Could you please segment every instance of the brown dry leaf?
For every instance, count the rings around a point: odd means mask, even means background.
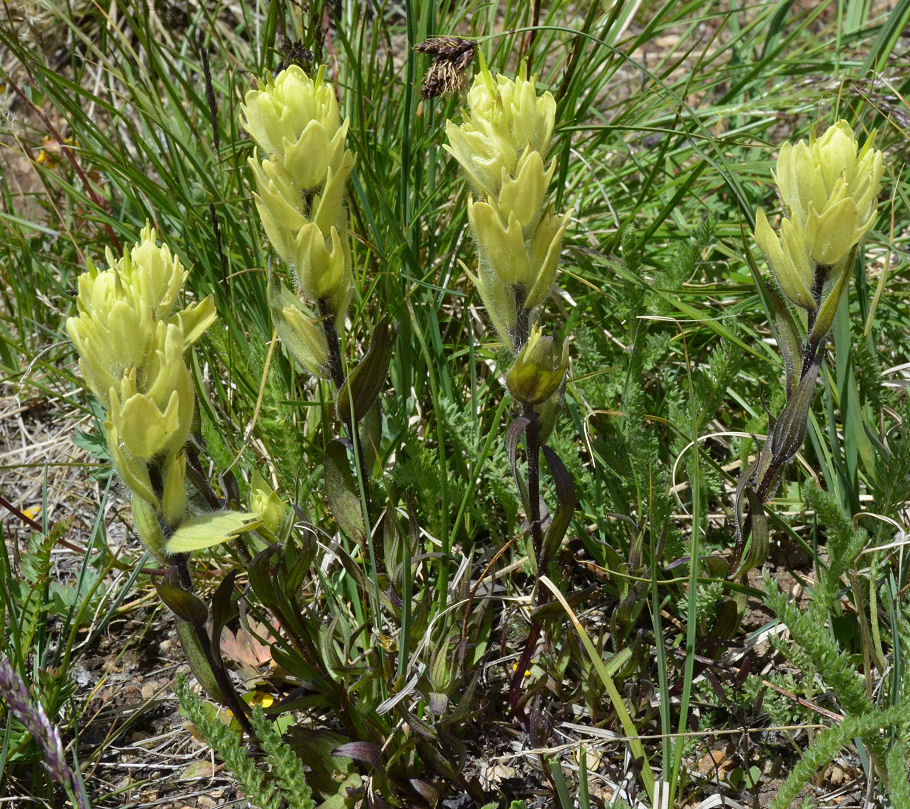
[[[702,756],[698,763],[698,772],[702,775],[707,777],[718,775],[723,778],[726,771],[731,768],[731,763],[728,759],[724,751],[720,749],[714,749]]]
[[[271,650],[269,646],[263,644],[242,626],[235,633],[228,629],[223,630],[221,642],[221,650],[224,657],[236,663],[245,677],[250,678],[255,678],[261,675],[260,669],[272,661]],[[264,625],[253,621],[250,625],[252,630],[261,637],[268,637],[268,631]]]

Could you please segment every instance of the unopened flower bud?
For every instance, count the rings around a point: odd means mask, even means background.
[[[329,356],[329,349],[325,333],[315,320],[307,314],[294,294],[285,288],[273,275],[268,285],[268,302],[274,325],[283,344],[294,359],[315,376],[323,378],[331,378],[328,368]]]
[[[250,486],[249,503],[250,511],[261,515],[263,525],[272,535],[277,535],[285,521],[289,508],[258,472],[253,472]]]
[[[512,368],[507,375],[506,380],[509,390],[516,399],[528,404],[539,405],[551,397],[559,388],[563,381],[568,365],[568,344],[565,340],[558,344],[552,337],[544,337],[540,328],[533,328],[526,344],[519,350]]]
[[[513,289],[507,284],[491,269],[487,267],[482,267],[476,276],[468,272],[469,276],[477,288],[492,323],[499,337],[509,349],[514,349],[514,335],[517,327],[518,315]]]

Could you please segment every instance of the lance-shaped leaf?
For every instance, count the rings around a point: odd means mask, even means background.
[[[338,392],[336,403],[336,414],[344,424],[359,423],[373,406],[384,384],[394,344],[395,332],[387,315],[376,326],[367,352],[360,362],[348,376]]]
[[[284,575],[286,592],[293,594],[301,592],[304,580],[316,555],[318,547],[314,532],[311,528],[303,531],[298,535],[289,536],[284,545],[283,549],[285,574]]]
[[[802,445],[806,432],[808,415],[814,394],[815,386],[823,354],[819,349],[814,360],[803,376],[793,393],[788,399],[771,433],[771,448],[772,462],[775,467],[781,467],[793,457]]]
[[[784,360],[786,387],[786,393],[789,398],[798,381],[801,363],[801,342],[798,330],[793,317],[783,299],[770,284],[767,288],[767,293],[771,300],[778,343]]]
[[[307,631],[295,606],[288,595],[288,579],[281,545],[275,543],[256,555],[248,567],[249,582],[258,600],[274,614],[288,631],[298,635],[305,635]],[[273,653],[277,653],[277,647],[273,647]]]
[[[756,481],[761,480],[768,472],[771,462],[770,439],[766,441],[756,461],[749,465],[739,479],[734,498],[734,520],[736,535],[736,541],[728,568],[728,578],[732,578],[736,575],[739,564],[745,550],[752,528],[752,511],[744,508],[743,497],[746,496],[747,503],[752,503],[755,490]]]
[[[525,483],[518,471],[518,446],[522,435],[530,422],[530,419],[524,416],[520,416],[513,420],[507,431],[505,443],[512,473],[524,507],[527,512],[528,506],[528,497]]]
[[[214,656],[217,662],[223,666],[220,650],[220,638],[224,627],[237,613],[236,605],[232,599],[234,582],[237,570],[232,570],[224,578],[217,589],[212,599],[212,625],[211,638]]]
[[[176,626],[177,633],[187,661],[193,674],[208,695],[217,702],[224,705],[225,701],[224,695],[211,668],[196,627],[187,622],[180,620]]]
[[[549,446],[543,445],[542,450],[555,484],[557,502],[555,512],[544,536],[542,546],[543,551],[541,563],[542,567],[555,558],[570,523],[576,502],[575,492],[571,475],[558,455]]]
[[[183,522],[174,532],[166,546],[168,553],[178,553],[191,552],[211,547],[235,539],[244,532],[254,530],[261,525],[261,515],[254,512],[222,511],[193,517]]]
[[[730,639],[733,635],[738,627],[740,622],[740,612],[736,600],[731,598],[728,598],[721,601],[721,603],[716,607],[714,619],[711,629],[712,636],[723,639]],[[767,545],[765,545],[765,552],[767,549]]]
[[[285,738],[299,758],[307,765],[306,780],[313,790],[326,796],[332,796],[320,805],[329,809],[340,809],[349,805],[346,801],[349,789],[353,792],[362,783],[351,758],[333,754],[334,750],[350,740],[336,731],[322,729],[317,730],[296,725],[289,728]]]
[[[364,526],[360,496],[357,482],[352,472],[346,442],[335,438],[327,447],[324,460],[324,475],[327,498],[337,523],[346,534],[360,543],[365,542],[367,534]]]
[[[366,741],[351,741],[338,746],[331,753],[332,757],[345,757],[366,763],[376,769],[382,770],[385,766],[381,748],[374,744]]]
[[[833,322],[835,313],[846,289],[849,281],[857,250],[855,245],[841,267],[840,274],[831,291],[820,306],[815,322],[809,336],[809,341],[816,343],[821,341],[830,329]]]
[[[763,563],[767,555],[769,542],[768,518],[762,501],[751,487],[747,487],[744,492],[748,501],[749,507],[748,515],[744,521],[744,526],[741,541],[738,545],[731,563],[731,573],[729,578],[734,578]],[[783,468],[779,466],[776,476],[780,474]]]
[[[254,592],[261,603],[270,610],[275,611],[277,606],[277,600],[275,591],[271,560],[280,550],[280,545],[274,544],[259,552],[248,566],[248,580]]]
[[[156,589],[160,598],[181,621],[197,626],[205,625],[208,615],[208,610],[205,604],[199,597],[179,586],[171,575],[165,575],[156,585]]]

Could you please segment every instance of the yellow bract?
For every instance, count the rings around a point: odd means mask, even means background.
[[[258,153],[250,159],[258,190],[254,197],[266,233],[273,247],[294,275],[302,295],[313,303],[320,302],[326,305],[339,323],[343,319],[352,282],[350,249],[348,245],[344,196],[346,180],[354,164],[354,157],[344,146],[349,123],[341,121],[334,88],[324,82],[321,70],[313,80],[298,66],[292,65],[267,82],[263,88],[248,92],[243,107],[242,123],[264,156],[261,160]],[[280,320],[281,312],[272,312]]]
[[[840,276],[850,255],[874,222],[883,168],[882,153],[874,147],[874,132],[860,148],[848,122],[840,120],[819,138],[812,133],[808,142],[788,143],[781,148],[774,177],[786,209],[779,233],[773,231],[763,211],[758,211],[754,237],[769,261],[784,294],[794,303],[813,312],[818,309],[823,283]]]
[[[450,143],[445,148],[460,164],[477,191],[488,198],[498,196],[504,177],[515,176],[519,158],[527,151],[545,154],[553,129],[556,107],[555,100],[549,92],[537,96],[534,80],[528,80],[522,75],[512,79],[502,75],[492,76],[485,68],[477,75],[467,95],[470,117],[460,126],[448,120],[445,132]]]
[[[537,94],[533,78],[528,81],[523,70],[518,77],[493,76],[483,67],[468,93],[469,115],[461,125],[446,122],[447,150],[459,163],[480,198],[468,202],[468,219],[477,240],[480,267],[475,282],[499,336],[511,348],[524,337],[513,332],[520,319],[517,306],[529,312],[544,300],[553,281],[568,217],[558,217],[545,208],[546,192],[555,170],[555,163],[545,166],[545,158],[554,125],[556,104],[550,93]]]
[[[264,89],[251,91],[246,94],[241,123],[268,159],[282,168],[292,183],[304,190],[312,189],[322,184],[330,167],[337,173],[342,161],[348,124],[341,122],[334,88],[324,83],[321,72],[312,80],[298,65],[291,65],[265,84]]]
[[[78,279],[77,317],[68,318],[66,328],[79,353],[79,364],[88,385],[108,409],[105,425],[109,449],[116,469],[133,492],[137,528],[152,551],[159,555],[163,548],[157,519],[173,526],[182,518],[186,503],[184,446],[191,428],[195,404],[192,377],[183,355],[214,321],[216,316],[212,297],[178,311],[178,300],[187,272],[166,244],[158,245],[155,230],[148,224],[142,231],[141,240],[117,259],[107,251],[108,268],[102,272],[93,266]]]

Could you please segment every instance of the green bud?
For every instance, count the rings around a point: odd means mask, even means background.
[[[493,270],[487,267],[481,267],[476,277],[468,271],[468,275],[476,286],[490,318],[497,333],[504,344],[510,349],[514,349],[514,340],[513,336],[517,327],[518,315],[513,288],[502,280]]]
[[[328,370],[329,352],[328,344],[324,332],[317,322],[305,312],[295,295],[284,287],[274,275],[269,279],[268,292],[268,302],[274,325],[283,344],[294,359],[315,376],[322,378],[331,378]]]
[[[260,474],[254,471],[251,478],[249,501],[250,511],[260,514],[264,528],[274,535],[279,533],[289,512],[288,507],[271,488]]]
[[[768,259],[775,277],[785,296],[795,304],[809,310],[813,310],[817,307],[811,291],[814,280],[815,267],[810,262],[807,244],[801,230],[786,218],[782,223],[780,239],[772,229],[763,210],[759,209],[756,216],[756,224],[754,238]]]
[[[180,525],[186,515],[186,502],[187,502],[185,481],[186,475],[186,457],[185,450],[181,449],[162,471],[163,489],[161,500],[162,516],[168,526],[175,527]]]
[[[167,564],[169,563],[168,557],[165,547],[167,541],[162,529],[159,512],[155,505],[134,491],[131,498],[134,526],[140,538],[145,546],[158,561]]]
[[[565,378],[557,389],[557,390],[541,403],[535,404],[533,408],[537,418],[538,439],[541,444],[545,443],[553,432],[558,417],[562,409],[564,401]]]
[[[548,400],[561,387],[568,365],[568,342],[557,344],[552,337],[543,337],[541,329],[534,327],[526,344],[521,348],[516,357],[512,368],[507,375],[506,380],[509,390],[517,400],[534,405],[538,405]]]

